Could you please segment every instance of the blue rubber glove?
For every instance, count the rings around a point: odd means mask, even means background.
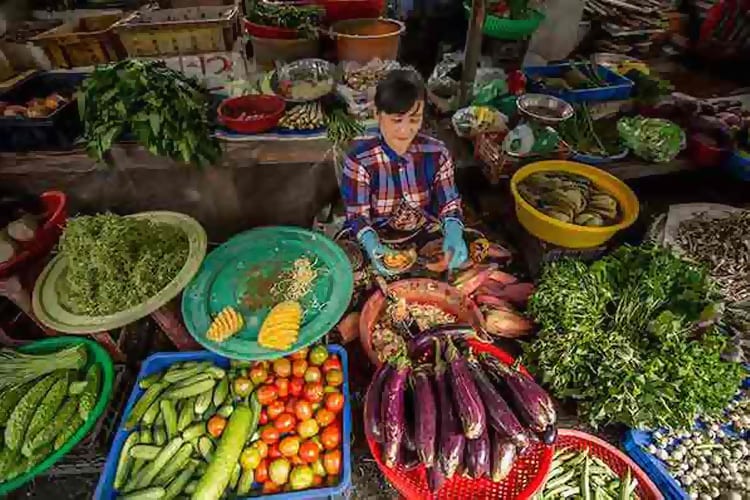
[[[443,252],[451,255],[449,266],[449,270],[452,271],[456,269],[468,259],[468,249],[463,237],[463,223],[456,218],[448,217],[443,221]]]
[[[357,237],[358,240],[367,253],[374,268],[380,276],[391,276],[393,273],[388,270],[382,263],[382,257],[392,251],[381,243],[375,230],[371,228],[366,228],[359,233]]]

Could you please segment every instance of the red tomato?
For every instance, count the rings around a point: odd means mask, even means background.
[[[300,449],[300,440],[299,436],[288,436],[283,438],[279,444],[279,449],[282,455],[286,457],[293,457],[297,455]]]
[[[282,454],[280,450],[280,445],[277,443],[275,443],[269,447],[268,451],[268,455],[267,455],[269,459],[273,459],[278,458],[282,456]]]
[[[341,411],[344,405],[344,397],[342,393],[337,391],[338,392],[334,392],[326,394],[324,400],[324,404],[327,409],[337,414]]]
[[[262,425],[268,423],[269,419],[266,409],[262,409],[259,418],[259,424]]]
[[[308,364],[306,359],[298,359],[293,361],[292,366],[292,376],[302,378],[307,370]]]
[[[263,481],[262,490],[262,494],[273,494],[277,493],[281,491],[281,486],[277,485],[273,482],[269,480]],[[257,473],[255,478],[256,482],[260,482],[257,478]],[[266,480],[268,476],[266,473]]]
[[[299,397],[302,393],[305,383],[303,377],[296,377],[292,378],[289,384],[289,391],[292,397]]]
[[[335,416],[334,412],[326,408],[319,408],[315,414],[315,418],[318,423],[320,427],[326,427],[335,421]]]
[[[289,356],[290,359],[295,360],[303,359],[306,360],[308,353],[309,349],[306,347],[295,352],[290,355]]]
[[[278,416],[274,421],[274,427],[282,434],[288,433],[293,431],[296,425],[296,421],[295,417],[291,414],[285,412]]]
[[[321,486],[323,483],[323,478],[322,476],[314,475],[313,478],[313,486],[316,487]]]
[[[275,359],[272,364],[274,373],[279,377],[289,377],[291,373],[291,363],[289,359],[283,358]]]
[[[268,419],[275,420],[278,416],[284,412],[285,408],[285,403],[280,400],[275,400],[269,405],[266,410]]]
[[[303,394],[306,400],[314,403],[319,402],[323,400],[323,387],[320,382],[306,383],[303,390]]]
[[[268,480],[268,460],[269,459],[265,458],[260,461],[260,463],[254,472],[254,479],[256,482],[263,483]]]
[[[299,436],[306,439],[316,435],[319,431],[319,427],[317,423],[314,419],[307,419],[309,420],[300,421],[297,426],[297,432]]]
[[[304,461],[298,456],[300,455],[295,455],[291,457],[290,458],[290,459],[293,465],[300,465],[304,464]]]
[[[286,378],[278,378],[275,383],[278,392],[278,396],[283,399],[289,395],[289,380]]]
[[[279,431],[275,427],[271,425],[267,425],[261,430],[260,437],[262,441],[269,445],[275,443],[279,440],[280,436]]]
[[[308,463],[312,463],[318,460],[319,454],[319,446],[314,442],[309,440],[304,442],[300,445],[299,452],[299,456],[303,462]]]
[[[300,400],[295,403],[294,409],[295,415],[298,420],[307,420],[313,416],[312,405],[308,401]]]
[[[260,440],[258,440],[251,444],[251,448],[252,447],[256,448],[259,452],[260,456],[264,458],[268,456],[269,450],[269,449],[268,445],[264,442]]]
[[[285,411],[293,414],[296,403],[299,399],[292,397],[287,400],[285,406]]]
[[[341,452],[337,450],[326,452],[323,457],[323,463],[326,473],[330,475],[338,475],[340,471],[341,465]]]
[[[261,366],[253,367],[249,372],[249,377],[252,382],[256,386],[265,382],[267,378],[268,374],[265,368]]]
[[[267,406],[278,398],[278,392],[275,386],[271,385],[263,385],[257,389],[256,393],[259,403],[264,406]]]
[[[331,450],[336,449],[340,443],[340,429],[338,424],[331,424],[323,430],[320,436],[321,442],[326,450]]]
[[[307,368],[304,374],[304,380],[309,383],[321,381],[322,377],[321,369],[316,366],[311,366]]]
[[[328,357],[321,367],[323,373],[325,374],[332,370],[342,370],[342,366],[340,361],[336,355],[332,355]]]
[[[343,371],[336,369],[332,369],[325,375],[326,382],[329,386],[340,387],[343,383]]]

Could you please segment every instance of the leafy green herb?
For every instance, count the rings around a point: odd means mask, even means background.
[[[318,39],[319,28],[324,11],[320,6],[312,5],[307,6],[287,5],[276,3],[270,3],[262,1],[250,1],[248,18],[251,22],[265,26],[269,26],[299,30],[306,38],[313,39]]]
[[[698,414],[710,416],[720,413],[737,390],[746,373],[740,365],[721,361],[720,356],[727,339],[713,324],[704,320],[715,312],[714,291],[704,270],[679,259],[665,248],[626,246],[590,265],[569,259],[550,264],[530,302],[529,311],[541,327],[538,338],[525,346],[525,357],[528,365],[558,397],[576,399],[579,404],[579,413],[593,426],[617,422],[633,427],[688,427]]]
[[[68,263],[64,279],[60,280],[58,292],[65,307],[77,313],[98,316],[111,314],[139,304],[155,295],[171,282],[185,263],[188,252],[187,235],[180,229],[170,225],[129,217],[123,217],[112,214],[102,214],[94,216],[81,216],[69,220],[61,238],[60,248]]]
[[[577,107],[573,117],[560,123],[558,130],[563,139],[575,152],[606,157],[615,155],[624,151],[624,146],[621,145],[615,119],[606,118],[594,120],[586,104]]]
[[[220,155],[219,145],[212,136],[207,116],[208,107],[205,91],[195,80],[169,68],[161,61],[141,61],[129,59],[118,63],[98,67],[84,83],[83,88],[78,94],[79,112],[85,127],[84,135],[89,155],[102,161],[113,144],[125,134],[133,134],[141,144],[154,154],[167,156],[175,160],[201,165],[213,163]]]

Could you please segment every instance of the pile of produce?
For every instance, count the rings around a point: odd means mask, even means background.
[[[419,464],[426,465],[429,487],[436,492],[445,480],[462,473],[474,478],[486,477],[496,482],[502,481],[510,472],[516,457],[526,449],[533,437],[550,445],[556,438],[556,415],[551,398],[528,376],[485,353],[475,354],[465,342],[472,335],[464,329],[434,329],[410,341],[408,349],[394,356],[377,371],[367,392],[364,411],[366,435],[380,447],[380,458],[387,467],[399,466],[409,469]]]
[[[248,20],[252,22],[260,25],[299,30],[304,37],[309,38],[318,38],[318,30],[324,11],[320,6],[310,5],[288,5],[281,3],[273,3],[262,1],[258,1],[252,3],[252,8],[248,10]]]
[[[400,68],[400,64],[396,61],[384,61],[376,57],[363,66],[355,62],[345,62],[343,70],[343,81],[345,85],[358,92],[363,92],[375,88],[380,81],[389,71]]]
[[[88,418],[95,405],[100,394],[102,374],[98,365],[93,364],[86,370],[87,356],[84,346],[76,346],[47,355],[29,355],[6,349],[0,350],[0,427],[4,427],[3,442],[0,448],[0,482],[8,481],[30,470],[68,442]]]
[[[620,137],[633,153],[645,160],[656,162],[667,162],[673,160],[685,145],[685,135],[682,129],[674,123],[668,120],[636,116],[638,117],[624,117],[619,120],[617,126]]]
[[[279,121],[279,127],[291,130],[314,130],[322,128],[326,123],[326,117],[322,106],[319,101],[296,105],[288,109]]]
[[[610,84],[600,75],[598,66],[587,63],[576,63],[563,71],[558,77],[538,76],[534,76],[531,81],[543,89],[562,90],[570,91],[606,87]]]
[[[402,297],[389,301],[373,329],[371,339],[372,347],[381,362],[386,361],[403,350],[406,346],[406,342],[414,336],[412,332],[419,332],[443,325],[455,324],[457,317],[434,305],[414,302],[407,303],[406,299]]]
[[[342,109],[336,108],[326,117],[327,137],[330,142],[337,146],[347,146],[350,142],[364,133],[365,129],[359,122]]]
[[[533,207],[548,216],[564,222],[584,226],[606,226],[616,224],[621,217],[619,205],[615,197],[601,189],[589,178],[576,174],[565,172],[536,172],[526,177],[517,184],[518,191],[522,198]]]
[[[243,497],[258,493],[271,494],[283,491],[297,491],[338,482],[341,468],[341,414],[345,399],[339,388],[343,383],[343,373],[340,360],[320,345],[271,362],[249,362],[231,361],[229,370],[225,370],[207,361],[177,363],[140,381],[140,388],[145,390],[127,417],[124,429],[131,431],[121,451],[113,488],[126,496],[169,499],[186,495],[207,500],[218,500],[226,495]]]
[[[525,360],[529,367],[557,397],[577,400],[580,417],[593,426],[612,423],[621,423],[633,428],[690,427],[698,414],[713,416],[722,412],[746,374],[740,365],[722,361],[720,356],[728,339],[714,324],[716,306],[707,274],[704,270],[677,257],[664,248],[623,246],[608,256],[589,265],[569,258],[548,264],[527,309],[541,329],[537,338],[525,346]]]
[[[603,27],[599,32],[599,37],[593,42],[597,51],[619,54],[648,54],[653,41],[658,39],[652,35],[665,32],[668,26],[666,15],[670,10],[671,4],[665,0],[634,0],[630,2],[622,2],[618,0],[586,0],[584,9],[585,19]]]
[[[92,216],[80,216],[69,220],[60,240],[60,251],[68,262],[64,278],[58,281],[58,291],[62,305],[75,313],[96,316],[112,314],[139,304],[155,295],[174,279],[185,263],[188,253],[188,240],[186,234],[175,226],[132,217],[124,217],[109,213]]]
[[[690,499],[705,498],[745,498],[750,495],[750,432],[750,392],[746,389],[740,392],[739,397],[730,403],[725,414],[718,418],[703,419],[702,426],[696,427],[691,431],[657,431],[652,434],[654,442],[645,449],[663,462],[671,474],[688,494]]]
[[[53,93],[45,97],[31,99],[22,105],[7,103],[0,100],[0,114],[5,117],[32,118],[44,118],[52,114],[69,101],[70,99],[57,93]]]
[[[596,120],[592,117],[587,105],[584,104],[577,108],[573,117],[560,123],[557,128],[561,137],[574,152],[601,157],[608,157],[617,155],[623,152],[625,148],[621,145],[615,119],[605,118]]]
[[[212,136],[209,122],[207,93],[195,80],[167,67],[163,61],[146,61],[127,59],[117,63],[98,66],[83,84],[83,90],[77,94],[80,114],[85,127],[84,136],[89,154],[98,160],[102,160],[115,142],[130,133],[151,153],[166,156],[177,161],[201,165],[213,163],[220,156],[220,147]]]
[[[604,498],[635,499],[639,498],[635,491],[639,483],[631,475],[629,468],[622,479],[608,466],[602,460],[590,453],[589,448],[579,451],[566,448],[561,448],[556,450],[551,467],[541,492],[534,496],[534,500],[553,500],[569,498]]]

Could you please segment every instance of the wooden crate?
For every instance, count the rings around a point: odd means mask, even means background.
[[[238,14],[240,9],[236,6],[204,6],[175,9],[167,9],[148,12],[136,12],[118,22],[113,28],[130,57],[186,55],[209,52],[230,51],[239,32]]]
[[[82,66],[90,66],[120,60],[124,55],[124,51],[112,29],[114,24],[122,18],[121,14],[108,14],[84,17],[68,22],[34,37],[30,40],[35,44],[43,48],[53,67],[62,68],[70,68]]]

